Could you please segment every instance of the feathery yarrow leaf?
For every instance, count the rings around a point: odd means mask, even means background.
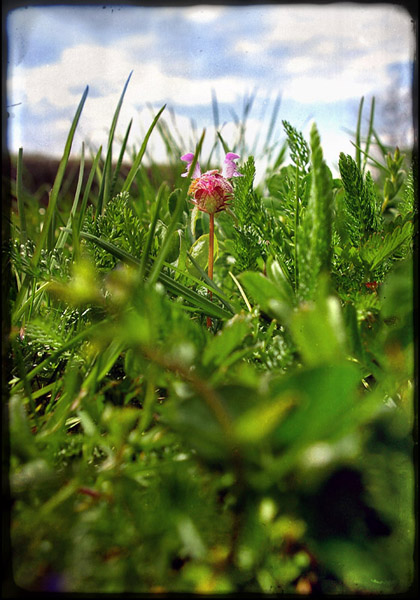
[[[329,269],[331,260],[332,218],[333,201],[332,184],[332,175],[324,160],[318,130],[314,124],[310,132],[311,164],[310,193],[307,207],[303,216],[300,229],[297,233],[299,272],[299,295],[301,300],[309,300],[315,291],[320,273]]]
[[[339,164],[339,168],[344,189],[344,210],[346,218],[346,226],[351,241],[354,246],[359,246],[363,239],[365,239],[372,233],[378,231],[381,221],[379,214],[379,206],[376,195],[374,183],[370,173],[368,171],[364,180],[361,172],[356,163],[351,156],[340,153]]]

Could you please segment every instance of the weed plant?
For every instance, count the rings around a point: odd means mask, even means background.
[[[82,147],[76,191],[68,203],[64,177],[77,124],[88,95],[87,88],[76,111],[46,210],[39,212],[39,202],[25,191],[23,150],[17,157],[17,179],[12,184],[11,234],[8,255],[10,263],[9,412],[10,550],[14,585],[28,591],[95,593],[395,593],[409,590],[414,578],[413,359],[413,269],[415,173],[402,151],[385,147],[375,132],[373,104],[366,136],[362,136],[362,99],[355,137],[355,155],[339,155],[339,177],[334,178],[324,159],[319,131],[313,124],[308,140],[289,122],[283,121],[283,142],[272,142],[279,106],[275,105],[264,148],[270,163],[261,184],[255,186],[255,162],[246,141],[246,121],[252,99],[246,100],[236,140],[225,140],[220,128],[206,166],[214,169],[222,150],[240,153],[231,208],[215,216],[214,278],[208,276],[209,215],[194,210],[188,195],[191,176],[182,179],[181,154],[191,150],[199,158],[205,134],[194,144],[179,138],[172,115],[167,122],[164,107],[155,115],[140,147],[129,151],[130,122],[116,161],[112,150],[127,81],[114,115],[108,139],[87,161]],[[168,164],[145,163],[150,135],[163,137],[168,153]],[[217,98],[213,98],[213,112],[218,119]]]

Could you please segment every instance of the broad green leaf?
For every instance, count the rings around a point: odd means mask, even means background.
[[[285,392],[276,398],[264,401],[246,412],[237,419],[235,423],[235,430],[236,436],[241,443],[258,443],[264,440],[278,427],[280,422],[284,419],[291,408],[295,405],[298,397],[292,393]]]
[[[217,333],[208,343],[204,351],[202,359],[204,366],[212,365],[217,366],[222,365],[224,361],[234,349],[238,347],[251,332],[251,324],[249,316],[243,315],[235,315],[233,318],[226,322],[222,330]]]
[[[189,251],[189,253],[204,271],[208,266],[209,254],[209,234],[202,234],[192,245]],[[190,259],[187,258],[186,265],[187,263],[187,269],[194,277],[200,277],[200,273],[192,263]],[[218,244],[216,234],[214,237],[214,262],[216,261],[218,254]]]
[[[280,423],[272,434],[273,446],[282,449],[282,454],[272,463],[273,473],[282,476],[297,466],[305,449],[314,444],[321,442],[333,442],[349,435],[360,427],[362,423],[369,422],[375,416],[382,405],[382,398],[372,393],[363,395],[356,394],[360,384],[360,369],[352,362],[343,362],[339,364],[327,365],[300,371],[294,375],[286,378],[276,378],[271,385],[271,394],[276,395],[289,393],[294,395],[296,399],[295,406]]]
[[[251,297],[253,302],[259,305],[262,311],[268,315],[281,321],[286,320],[289,316],[293,302],[293,298],[287,293],[287,289],[281,288],[261,273],[246,271],[239,276],[239,280],[244,286],[246,290]]]
[[[343,539],[335,538],[324,543],[320,548],[320,554],[327,565],[344,584],[349,591],[360,592],[362,589],[364,594],[378,594],[378,595],[390,593],[399,587],[399,582],[389,576],[389,572],[385,564],[381,564],[380,555],[374,551],[374,547],[366,548],[354,542]]]
[[[345,356],[346,346],[346,338],[339,300],[332,295],[324,298],[318,299],[316,303],[304,303],[292,316],[290,324],[291,332],[304,361],[308,365],[314,365],[327,364],[339,360]]]

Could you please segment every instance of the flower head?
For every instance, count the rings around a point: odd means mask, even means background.
[[[200,210],[209,214],[213,214],[225,210],[233,195],[233,189],[232,184],[227,180],[233,177],[243,176],[237,170],[237,166],[234,161],[241,157],[231,152],[226,154],[221,174],[218,170],[211,170],[202,174],[199,163],[197,162],[192,176],[193,178],[189,189],[189,193],[192,197],[192,201]],[[194,159],[194,154],[188,153],[180,158],[187,163],[187,168],[186,172],[182,174],[183,178],[187,176],[191,165]]]

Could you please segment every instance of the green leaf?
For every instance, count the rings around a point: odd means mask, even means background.
[[[293,313],[290,325],[292,335],[305,363],[309,365],[331,364],[343,358],[346,351],[346,334],[339,300],[335,297],[328,294],[324,287],[328,282],[324,281],[319,291],[315,302],[302,304],[297,312]]]
[[[380,558],[373,548],[366,548],[362,547],[357,543],[342,539],[331,539],[322,544],[320,550],[320,554],[327,565],[344,584],[348,590],[357,593],[371,594],[375,593],[379,595],[384,594],[391,593],[399,586],[399,582],[390,578],[389,571],[385,565],[381,563]]]
[[[189,251],[189,253],[202,269],[204,270],[208,267],[209,251],[209,234],[202,234],[192,245]],[[200,277],[200,273],[191,261],[190,259],[187,259],[186,264],[188,272],[195,277]],[[214,263],[218,256],[218,243],[216,235],[214,235]]]
[[[378,233],[372,234],[360,249],[359,252],[360,257],[366,264],[370,270],[373,270],[387,259],[392,257],[399,247],[408,242],[413,237],[413,224],[407,221],[402,227],[398,226],[391,232],[387,233],[385,236]]]
[[[322,441],[332,442],[350,434],[363,423],[371,419],[377,412],[383,400],[377,395],[372,394],[361,397],[355,393],[360,383],[360,370],[355,364],[348,362],[330,364],[302,370],[287,378],[279,378],[271,384],[271,395],[277,395],[289,393],[296,397],[295,408],[289,412],[272,434],[275,447],[282,448],[284,453],[277,461],[276,472],[284,474],[295,466],[305,448]]]
[[[344,200],[345,224],[352,242],[354,246],[359,246],[363,239],[372,233],[378,231],[381,221],[379,213],[380,208],[376,195],[375,186],[370,172],[367,173],[365,179],[356,163],[351,156],[341,153],[339,160],[339,167],[343,185],[345,191]]]
[[[307,300],[313,297],[320,274],[329,271],[330,267],[332,247],[331,239],[332,235],[333,186],[331,173],[324,160],[319,136],[316,126],[313,125],[310,136],[311,156],[312,165],[310,195],[307,207],[302,218],[301,226],[297,233],[299,277],[299,295],[301,299]]]
[[[286,416],[289,411],[295,404],[297,400],[297,396],[287,392],[275,398],[268,401],[266,400],[242,414],[235,422],[235,433],[239,441],[243,443],[258,443],[265,440],[278,427],[280,423]]]
[[[222,365],[231,352],[237,348],[251,332],[251,323],[248,315],[235,315],[233,318],[226,322],[222,330],[218,332],[215,336],[211,338],[204,351],[202,361],[205,367],[210,365],[217,366]]]
[[[287,288],[279,286],[261,273],[257,273],[252,271],[247,271],[238,276],[240,281],[252,298],[253,302],[257,303],[260,307],[262,311],[268,315],[281,321],[286,321],[289,316],[293,303],[294,296],[288,295]]]

